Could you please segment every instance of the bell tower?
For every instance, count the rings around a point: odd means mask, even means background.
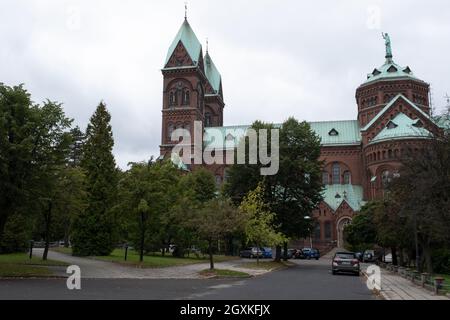
[[[161,155],[164,156],[171,151],[173,147],[178,141],[172,141],[171,135],[174,130],[179,128],[183,128],[190,131],[191,135],[191,141],[193,144],[193,139],[194,121],[204,121],[204,107],[206,78],[204,74],[204,64],[201,45],[185,17],[184,21],[168,50],[164,66],[162,70],[163,78],[163,97],[162,120],[162,130],[160,150]]]
[[[172,141],[171,134],[175,129],[182,128],[190,131],[192,148],[194,140],[194,121],[202,121],[202,133],[204,127],[217,126],[223,126],[223,110],[224,106],[221,75],[212,60],[208,52],[203,56],[202,47],[185,16],[184,20],[177,34],[170,45],[162,71],[163,77],[162,129],[160,151],[161,156],[165,157],[169,155],[172,149],[179,141]]]

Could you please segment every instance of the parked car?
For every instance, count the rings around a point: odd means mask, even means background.
[[[360,263],[356,256],[354,252],[336,252],[332,260],[332,264],[331,268],[333,276],[339,272],[350,272],[354,273],[357,275],[361,274],[360,273]]]
[[[363,261],[363,252],[356,252],[355,255],[357,259],[361,262]]]
[[[309,259],[314,259],[318,260],[320,257],[320,253],[318,249],[312,248],[303,248],[302,251],[305,258],[306,259],[311,260]]]
[[[272,249],[268,247],[264,247],[260,249],[262,249],[262,257],[265,258],[270,258],[274,257],[272,255]]]
[[[263,253],[261,249],[256,247],[248,247],[241,251],[240,252],[240,257],[245,258],[255,258],[259,256],[261,258],[263,257]]]
[[[366,250],[363,255],[363,262],[375,262],[377,259],[376,255],[374,250]]]

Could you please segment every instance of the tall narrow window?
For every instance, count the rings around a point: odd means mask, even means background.
[[[189,90],[185,89],[184,91],[183,89],[183,97],[182,102],[183,100],[183,105],[188,105],[190,101],[190,97]]]
[[[332,238],[332,230],[331,223],[330,221],[326,221],[324,224],[324,235],[326,240],[328,240]]]
[[[343,183],[346,184],[351,184],[351,173],[349,171],[345,171],[343,175],[343,181],[344,179]]]
[[[335,162],[334,162],[332,166],[332,183],[335,184],[340,184],[340,167],[339,163]]]
[[[172,106],[176,104],[176,96],[175,92],[171,91],[169,94],[169,105]]]
[[[318,240],[320,240],[321,236],[321,230],[320,223],[317,223],[316,227],[315,225],[314,234],[314,238]]]
[[[322,184],[324,185],[328,185],[329,183],[329,177],[328,172],[324,171],[323,173],[322,171]]]
[[[168,141],[172,141],[172,140],[171,136],[174,129],[174,125],[171,123],[169,123],[168,126],[167,135],[167,139]]]
[[[211,125],[211,115],[208,111],[206,114],[205,112],[205,127],[210,127]]]

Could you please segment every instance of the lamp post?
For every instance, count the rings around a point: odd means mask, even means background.
[[[310,247],[312,250],[313,245],[312,247],[312,240],[311,231],[310,227],[308,227],[308,231],[310,240]],[[306,220],[310,220],[312,218],[309,216],[304,216],[305,221]]]

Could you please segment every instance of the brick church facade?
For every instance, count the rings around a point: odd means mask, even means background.
[[[429,84],[414,76],[410,68],[398,65],[393,60],[389,37],[385,35],[386,54],[384,64],[374,69],[356,90],[357,120],[310,122],[311,127],[321,138],[321,159],[325,162],[322,178],[325,189],[323,193],[324,199],[313,214],[318,226],[311,233],[311,239],[305,239],[305,245],[312,241],[314,246],[322,249],[343,245],[342,231],[365,202],[383,196],[383,185],[398,173],[401,157],[421,151],[431,133],[436,133],[443,124],[431,117],[429,101]],[[249,125],[235,126],[223,126],[223,112],[225,107],[221,76],[208,51],[203,54],[203,49],[186,18],[169,48],[162,72],[163,76],[162,132],[160,149],[161,157],[168,157],[177,141],[171,141],[171,133],[178,128],[188,129],[193,136],[194,121],[202,121],[203,144],[221,149],[226,153],[233,152],[238,142],[244,135]],[[217,164],[202,165],[212,171],[219,185],[226,179],[226,165]],[[223,133],[224,141],[218,141],[212,137],[217,130]],[[192,163],[181,164],[187,169],[195,170],[196,165]]]

